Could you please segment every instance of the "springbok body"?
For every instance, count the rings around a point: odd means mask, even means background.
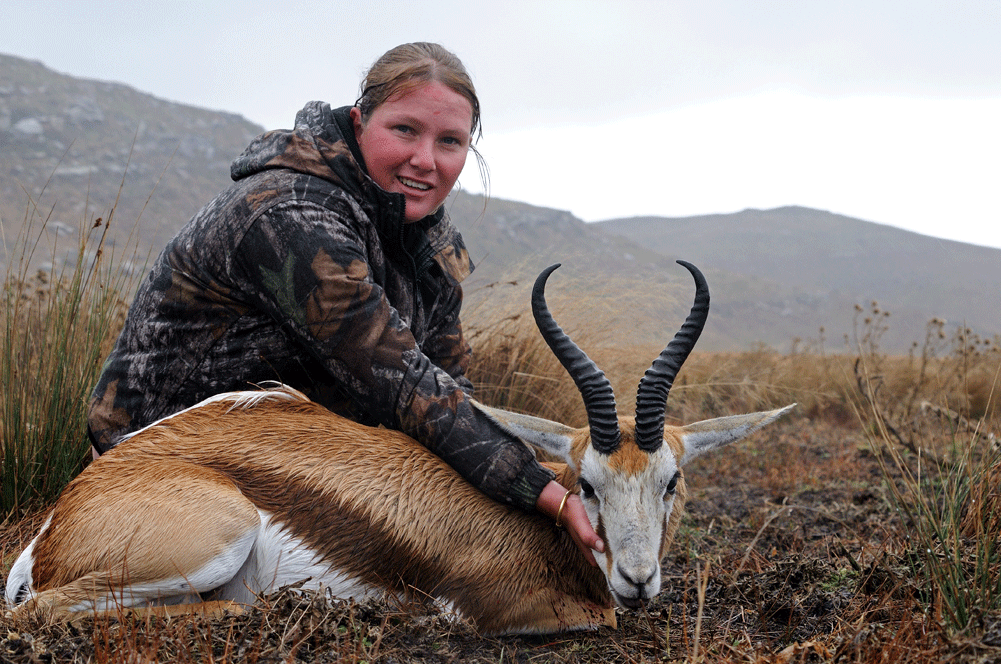
[[[137,606],[223,600],[251,603],[261,594],[295,582],[342,597],[381,596],[387,592],[443,600],[486,633],[547,632],[615,625],[614,603],[633,608],[660,591],[660,562],[678,526],[687,491],[679,468],[697,455],[742,437],[781,416],[787,409],[711,420],[682,427],[663,427],[664,401],[673,378],[694,342],[689,329],[700,298],[689,320],[644,378],[659,390],[659,426],[645,421],[658,407],[640,388],[636,418],[617,418],[605,378],[549,318],[541,290],[550,271],[542,275],[532,302],[543,334],[583,391],[590,427],[579,430],[532,417],[479,407],[528,443],[566,462],[553,468],[564,487],[580,491],[591,522],[606,545],[597,569],[589,566],[568,535],[543,516],[507,508],[486,497],[426,448],[400,432],[361,425],[339,417],[288,388],[219,395],[137,432],[89,466],[62,494],[38,536],[17,559],[7,579],[6,598],[18,613],[38,611],[53,616]],[[680,342],[689,346],[680,356],[661,362]],[[700,273],[688,264],[701,292],[705,287]]]

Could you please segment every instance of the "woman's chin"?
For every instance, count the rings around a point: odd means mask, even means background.
[[[406,196],[406,202],[405,221],[409,223],[421,220],[438,209],[443,201],[431,201],[423,198],[419,200],[412,201],[410,196]]]

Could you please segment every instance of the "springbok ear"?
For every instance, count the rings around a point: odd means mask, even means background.
[[[573,437],[577,430],[559,423],[540,418],[486,406],[474,400],[471,400],[475,407],[490,417],[508,432],[522,440],[527,444],[563,461],[568,465],[573,466],[570,454]]]
[[[693,459],[705,453],[741,439],[790,412],[798,404],[792,404],[783,408],[770,411],[724,417],[697,422],[682,427],[682,436],[685,452],[679,464],[683,466]]]

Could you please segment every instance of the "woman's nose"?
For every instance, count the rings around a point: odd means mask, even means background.
[[[435,166],[435,161],[433,149],[433,144],[429,141],[420,141],[415,147],[410,160],[411,165],[424,171],[434,170]]]

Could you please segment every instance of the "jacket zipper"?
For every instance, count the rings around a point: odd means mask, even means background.
[[[421,301],[421,279],[418,272],[416,260],[411,254],[407,248],[404,239],[405,222],[399,225],[399,245],[402,252],[408,259],[413,277],[413,282],[414,286],[413,293],[413,308],[410,327],[413,334],[416,330],[417,318]]]

